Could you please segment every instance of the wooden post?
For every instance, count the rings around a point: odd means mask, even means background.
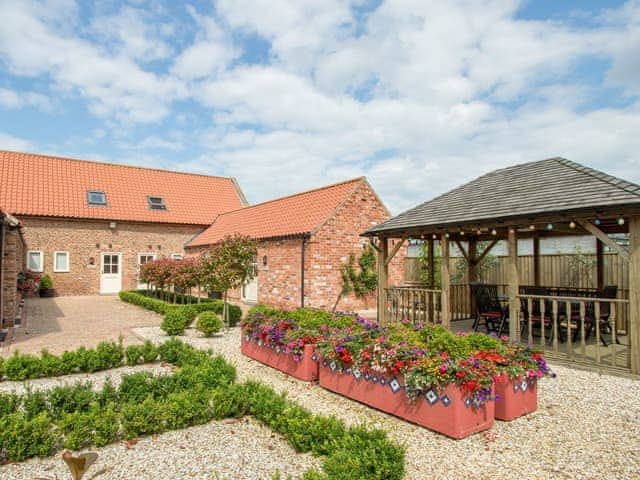
[[[508,231],[508,267],[507,271],[508,275],[509,316],[509,336],[512,341],[519,341],[520,337],[519,314],[519,300],[517,296],[519,293],[519,279],[518,264],[517,241],[517,232],[514,227],[510,227]]]
[[[631,374],[640,374],[640,216],[632,216],[629,222],[629,324],[630,365]]]
[[[384,237],[380,237],[379,241],[380,245],[379,246],[377,271],[378,279],[377,318],[379,325],[383,326],[387,324],[388,320],[387,303],[388,273],[388,267],[387,260],[389,251],[388,246],[388,239]]]
[[[428,265],[428,289],[435,289],[435,274],[434,269],[435,265],[434,254],[434,241],[431,236],[427,241],[428,253],[427,251],[428,259],[427,257]],[[428,322],[435,323],[435,317],[434,313],[435,308],[434,301],[434,297],[431,292],[428,296]]]
[[[478,281],[477,268],[478,264],[477,255],[477,239],[474,237],[470,237],[468,244],[468,259],[467,282],[468,284]],[[475,301],[470,284],[467,288],[468,298],[469,315],[475,319],[476,311]]]
[[[534,285],[539,287],[540,283],[540,238],[536,232],[533,237],[533,259]]]
[[[441,302],[441,313],[442,325],[450,329],[451,317],[451,305],[450,296],[451,292],[450,285],[449,247],[449,239],[444,235],[442,235],[440,240],[441,254],[441,293],[442,297]]]
[[[604,287],[603,252],[603,244],[600,240],[596,238],[596,284],[598,291],[602,291]]]

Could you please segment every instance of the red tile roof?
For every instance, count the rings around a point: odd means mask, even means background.
[[[214,244],[222,240],[227,235],[241,234],[257,239],[296,236],[311,233],[322,225],[332,214],[337,207],[345,200],[365,181],[364,177],[358,178],[281,198],[254,205],[220,215],[210,227],[191,241],[188,246],[202,246]]]
[[[5,210],[15,215],[25,215],[183,224],[210,225],[218,214],[241,208],[246,202],[234,178],[218,177],[72,159],[35,154],[0,151],[0,203]],[[106,195],[107,206],[92,206],[87,203],[87,190],[103,191]],[[149,210],[147,196],[162,196],[167,210]]]

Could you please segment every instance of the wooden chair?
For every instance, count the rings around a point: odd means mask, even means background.
[[[506,319],[508,315],[507,311],[503,308],[498,299],[497,286],[493,285],[471,282],[471,288],[474,296],[476,307],[476,318],[473,325],[473,330],[477,331],[483,320],[487,333],[494,332],[500,335],[504,327]]]

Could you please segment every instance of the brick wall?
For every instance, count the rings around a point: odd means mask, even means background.
[[[10,228],[7,226],[4,231],[4,238],[2,266],[2,310],[0,320],[1,327],[13,326],[14,320],[17,313],[20,296],[17,290],[17,276],[19,272],[23,270],[24,260],[24,242],[20,232],[19,228]]]
[[[20,220],[24,227],[24,234],[29,250],[44,251],[43,273],[49,274],[53,280],[54,288],[59,295],[83,295],[98,294],[100,290],[100,272],[101,252],[122,253],[122,289],[133,289],[137,287],[137,265],[139,253],[154,253],[156,258],[169,257],[173,253],[184,253],[183,245],[204,228],[199,226],[159,224],[140,224],[124,222],[116,222],[116,229],[111,229],[108,221],[75,220],[32,217],[23,216]],[[69,251],[70,272],[53,273],[54,251]],[[90,265],[90,259],[94,259],[94,264]]]
[[[343,285],[340,267],[348,261],[350,253],[354,253],[357,259],[361,254],[364,246],[369,240],[359,235],[372,226],[390,218],[388,213],[367,182],[364,182],[337,210],[334,215],[310,240],[307,251],[305,270],[305,304],[311,307],[331,309],[339,296]],[[376,295],[374,291],[366,300],[358,298],[353,294],[341,296],[337,306],[337,310],[376,309]],[[389,284],[401,284],[403,277],[403,259],[406,254],[406,248],[402,248],[394,258],[389,267]]]

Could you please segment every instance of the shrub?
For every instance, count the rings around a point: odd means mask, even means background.
[[[94,418],[91,414],[84,412],[71,412],[63,415],[57,424],[63,435],[62,446],[67,449],[74,450],[78,450],[91,444],[93,435],[92,426]]]
[[[0,418],[10,415],[16,411],[20,403],[20,397],[13,393],[4,393],[0,392]]]
[[[125,402],[136,402],[138,403],[144,401],[148,396],[152,395],[154,378],[153,374],[149,372],[137,372],[122,377],[118,392],[119,399]]]
[[[100,342],[96,348],[96,354],[98,361],[99,369],[104,370],[119,367],[122,363],[124,357],[124,353],[122,343],[122,336],[118,343],[112,342],[106,342],[104,341]]]
[[[41,352],[40,362],[41,364],[41,370],[42,376],[47,377],[53,377],[65,374],[66,373],[64,363],[61,358],[48,352],[45,348]]]
[[[42,366],[39,358],[30,354],[21,354],[17,351],[5,361],[5,371],[6,375],[9,380],[20,381],[42,377]]]
[[[0,357],[0,381],[2,380],[5,374],[4,359],[3,357]]]
[[[21,461],[31,457],[45,457],[50,455],[57,440],[57,436],[53,433],[51,421],[46,412],[43,412],[33,419],[26,419],[21,413],[16,413],[0,419],[0,452],[3,452],[7,459],[13,461]]]
[[[57,418],[66,413],[72,413],[78,411],[87,411],[92,403],[98,398],[98,394],[93,392],[90,382],[84,383],[79,382],[74,385],[68,386],[60,386],[52,388],[47,395],[49,410],[52,417]]]
[[[143,345],[142,350],[142,356],[145,363],[151,363],[157,360],[159,354],[158,350],[152,342],[148,340],[146,340]]]
[[[178,357],[180,353],[186,345],[177,339],[173,338],[161,344],[158,348],[159,356],[161,361],[173,364],[176,364]]]
[[[91,423],[94,429],[93,438],[93,444],[98,447],[104,446],[114,442],[118,439],[119,422],[114,403],[110,403],[102,408],[93,408],[91,411]]]
[[[48,274],[45,274],[45,275],[41,277],[39,285],[40,289],[49,289],[53,288],[53,282],[51,278]]]
[[[217,333],[222,329],[223,325],[222,321],[216,313],[207,311],[202,313],[198,317],[196,329],[202,332],[207,338]]]
[[[139,345],[128,345],[125,350],[126,364],[129,366],[134,366],[140,363],[143,359],[143,347]]]
[[[247,403],[245,397],[244,385],[233,384],[226,387],[223,387],[212,390],[211,395],[212,418],[219,420],[232,417],[237,418],[244,416],[247,411]]]
[[[22,399],[22,406],[24,411],[24,415],[27,420],[37,417],[42,412],[47,410],[47,406],[44,392],[35,391],[37,392],[30,392],[24,395]]]
[[[165,410],[166,414],[167,429],[178,429],[205,423],[209,421],[213,418],[213,413],[209,401],[209,395],[204,391],[199,391],[195,392],[189,391],[171,393],[167,398]]]
[[[158,433],[165,429],[166,413],[166,409],[163,403],[148,396],[142,403],[128,403],[122,407],[121,417],[123,432],[125,439],[129,439],[136,438],[142,435]]]
[[[166,312],[160,328],[169,335],[173,336],[182,334],[191,321],[188,313],[179,308],[172,308]]]

